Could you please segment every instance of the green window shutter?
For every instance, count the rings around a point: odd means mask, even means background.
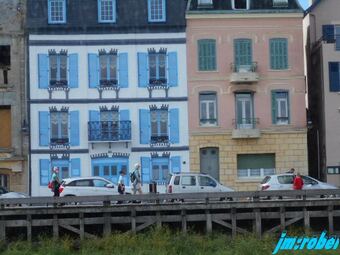
[[[288,68],[288,40],[284,38],[277,38],[273,39],[270,39],[270,68],[274,70],[283,70]]]
[[[277,123],[277,109],[276,96],[276,92],[274,91],[271,92],[272,96],[271,95],[272,103],[272,123],[275,124]]]
[[[234,42],[234,60],[237,70],[240,65],[251,65],[252,63],[252,40],[250,39],[235,39]]]
[[[237,156],[237,168],[240,169],[255,169],[266,168],[268,169],[275,168],[275,154],[240,154],[238,155]]]
[[[211,71],[216,70],[216,41],[213,39],[203,39],[198,41],[198,67],[199,71]]]

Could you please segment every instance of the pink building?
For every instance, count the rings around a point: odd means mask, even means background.
[[[187,14],[187,44],[189,111],[190,155],[191,171],[208,173],[225,184],[240,190],[253,190],[265,176],[286,171],[292,167],[305,174],[308,170],[307,155],[305,88],[303,49],[303,38],[302,27],[303,11],[296,0],[272,0],[266,1],[244,0],[191,0],[188,5]]]

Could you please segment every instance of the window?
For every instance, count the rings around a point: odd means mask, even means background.
[[[169,173],[169,158],[165,157],[161,157],[159,158],[152,158],[152,181],[154,181],[160,184],[166,183]]]
[[[118,181],[120,171],[124,170],[126,173],[125,179],[125,183],[129,183],[128,175],[128,158],[118,157],[115,157],[111,158],[102,158],[92,159],[92,170],[93,176],[99,176],[109,180],[113,182],[113,183],[117,183]]]
[[[198,4],[199,8],[201,6],[208,6],[213,4],[212,1],[213,0],[198,0]]]
[[[107,181],[96,179],[93,180],[94,187],[106,187],[107,184],[109,184]]]
[[[0,148],[10,148],[12,143],[11,142],[11,129],[12,131],[11,122],[11,107],[9,106],[0,106]]]
[[[148,0],[148,21],[151,22],[162,22],[166,21],[166,0]]]
[[[199,176],[199,182],[200,186],[216,187],[217,186],[216,181],[215,181],[209,177],[205,176]]]
[[[51,24],[66,23],[66,0],[48,0],[48,22]]]
[[[101,110],[100,113],[100,117],[101,137],[103,141],[115,141],[119,140],[119,114],[118,110]]]
[[[100,23],[114,23],[116,20],[116,0],[98,0],[98,19]]]
[[[180,181],[180,176],[176,176],[174,180],[174,185],[179,185]]]
[[[340,167],[336,166],[334,167],[328,167],[327,169],[327,173],[330,174],[340,174]]]
[[[50,114],[51,140],[51,144],[64,144],[69,142],[68,135],[68,111],[51,111]]]
[[[166,57],[167,57],[165,49],[161,49],[158,53],[153,49],[154,50],[149,50],[148,58],[149,64],[149,84],[152,85],[158,85],[165,84],[167,83],[166,74]]]
[[[10,46],[8,45],[0,45],[0,70],[2,70],[2,72],[0,74],[0,86],[3,82],[3,84],[8,84],[8,70],[10,70],[11,58],[10,50]],[[2,74],[2,79],[1,77]]]
[[[93,185],[92,181],[90,180],[78,180],[77,182],[76,180],[75,186],[82,187],[92,187]]]
[[[200,125],[203,126],[207,126],[211,125],[213,126],[217,125],[217,112],[216,93],[214,92],[202,92],[204,93],[200,93],[199,97],[200,111]]]
[[[100,85],[105,87],[110,86],[117,85],[117,50],[112,50],[108,53],[104,50],[100,50],[99,53],[100,74]]]
[[[281,184],[293,184],[294,178],[294,176],[292,175],[285,175],[281,176],[276,177],[278,178],[278,182]]]
[[[318,184],[318,182],[309,177],[305,176],[301,176],[303,180],[305,186],[306,185],[314,185]]]
[[[283,70],[288,68],[288,40],[284,38],[277,38],[273,39],[270,39],[270,68],[274,70]]]
[[[285,125],[289,124],[289,95],[287,91],[273,91],[272,94],[272,112],[273,124],[280,125]]]
[[[234,42],[234,51],[235,71],[238,72],[249,72],[253,70],[252,55],[252,40],[250,39],[235,39]]]
[[[168,110],[166,109],[155,109],[150,111],[151,127],[151,141],[154,142],[168,142]]]
[[[249,0],[233,0],[232,3],[232,8],[236,10],[240,10],[249,9]]]
[[[273,7],[276,8],[284,8],[288,7],[288,0],[273,0]]]
[[[65,87],[68,85],[67,82],[67,69],[68,71],[67,62],[67,51],[62,51],[59,53],[54,52],[56,51],[50,51],[49,54],[50,74],[50,87]]]
[[[181,177],[182,181],[181,179],[181,184],[184,186],[196,186],[196,177],[194,176],[183,176]]]
[[[51,169],[53,169],[53,167],[58,167],[59,169],[59,179],[65,179],[71,177],[70,168],[70,164],[68,160],[52,160],[51,165]]]
[[[330,92],[339,92],[340,90],[340,63],[338,62],[329,62],[329,80]]]
[[[254,118],[253,105],[253,95],[250,93],[239,93],[237,94],[236,95],[236,128],[239,129],[252,129],[256,127],[256,119]]]
[[[275,154],[238,154],[237,157],[237,166],[238,178],[242,179],[243,178],[257,178],[275,174]]]
[[[8,192],[7,191],[6,189],[10,188],[9,187],[9,175],[4,174],[0,174],[0,186],[1,190],[0,191],[0,195]]]
[[[198,40],[198,70],[201,71],[215,71],[216,69],[216,41],[213,39],[201,39],[203,40]]]
[[[335,47],[336,51],[340,51],[340,26],[335,26],[335,35],[336,43]]]

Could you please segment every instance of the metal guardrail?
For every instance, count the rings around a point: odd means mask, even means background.
[[[298,198],[304,200],[315,199],[315,197],[331,197],[340,200],[340,189],[335,189],[333,190],[330,189],[326,190],[304,190],[298,191],[294,190],[274,191],[255,191],[233,192],[203,193],[158,194],[148,194],[132,195],[128,194],[124,195],[88,196],[53,197],[41,197],[19,198],[8,198],[0,199],[0,207],[3,208],[7,206],[11,206],[20,204],[29,205],[41,205],[45,206],[49,204],[91,203],[100,202],[104,205],[109,205],[113,202],[120,201],[142,201],[154,203],[160,203],[165,201],[182,200],[201,200],[207,202],[218,199],[225,198],[236,202],[239,201],[259,201],[263,198],[281,198],[284,200],[288,198],[296,200]]]

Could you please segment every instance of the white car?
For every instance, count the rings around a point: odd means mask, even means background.
[[[117,185],[106,179],[101,177],[80,177],[78,178],[68,178],[63,180],[61,185],[63,190],[60,195],[61,197],[68,196],[90,196],[99,195],[97,196],[104,195],[118,195],[118,189]],[[129,187],[126,187],[126,192],[129,193],[127,189]]]
[[[167,193],[187,193],[208,192],[230,192],[234,190],[221,184],[211,176],[206,174],[194,173],[178,173],[176,174],[170,174],[169,176],[167,188]]]
[[[0,199],[5,198],[27,198],[30,197],[26,194],[17,192],[10,192],[4,187],[0,186]]]
[[[259,186],[259,190],[265,191],[266,190],[293,190],[293,185],[294,175],[289,173],[284,173],[286,174],[282,174],[267,176],[264,178]],[[303,190],[320,189],[337,189],[337,187],[330,184],[319,181],[311,177],[301,175],[302,178],[304,183],[303,188]]]

